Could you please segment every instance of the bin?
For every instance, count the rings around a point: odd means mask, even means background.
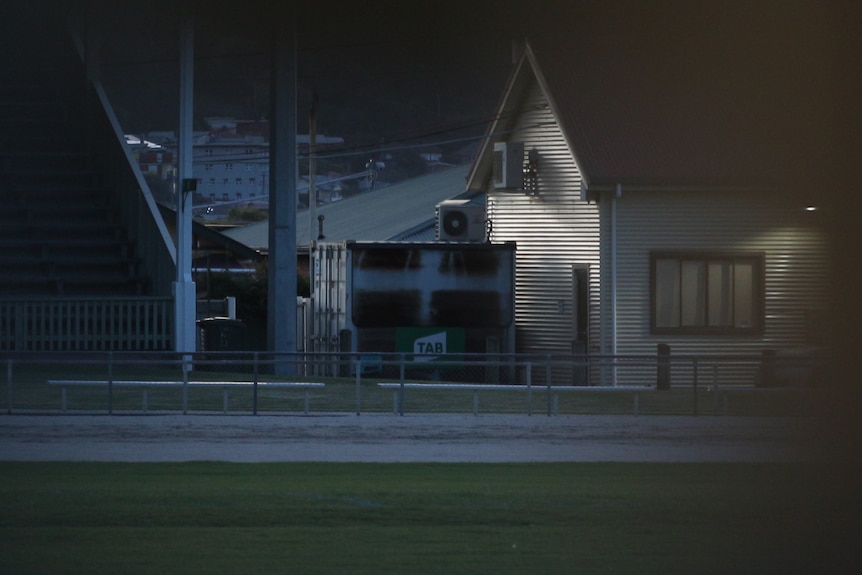
[[[219,351],[241,351],[245,349],[245,325],[241,320],[218,317],[202,319],[197,322],[200,339],[200,351],[208,352]]]

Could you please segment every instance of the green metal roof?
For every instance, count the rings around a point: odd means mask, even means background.
[[[340,201],[317,207],[314,223],[307,209],[297,211],[297,247],[306,249],[310,244],[310,240],[318,237],[317,216],[324,215],[323,230],[326,241],[380,241],[397,239],[406,232],[414,232],[425,225],[433,231],[436,205],[440,202],[464,194],[466,187],[467,164],[446,169],[347,198]],[[224,235],[253,249],[267,251],[269,241],[269,221],[263,221],[225,231]]]

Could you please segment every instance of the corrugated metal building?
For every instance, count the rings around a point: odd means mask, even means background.
[[[823,319],[829,270],[827,246],[816,204],[789,168],[802,159],[792,127],[774,114],[776,94],[733,92],[742,87],[693,55],[691,66],[634,52],[613,60],[599,53],[573,52],[568,41],[547,37],[526,44],[506,87],[493,124],[468,178],[469,189],[486,191],[492,241],[517,241],[516,313],[519,351],[527,353],[585,352],[593,356],[653,355],[659,344],[669,344],[674,354],[747,354],[817,345],[818,322]],[[591,370],[590,384],[655,384],[655,370],[623,368]],[[752,383],[757,368],[748,366],[720,374],[723,381]],[[555,373],[555,383],[583,382],[577,371]],[[683,370],[674,377],[691,377]]]

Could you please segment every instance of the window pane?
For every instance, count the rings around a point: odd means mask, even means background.
[[[652,301],[654,306],[651,326],[663,330],[678,330],[682,333],[701,334],[748,334],[763,327],[763,295],[759,290],[763,277],[763,258],[755,255],[735,255],[702,253],[669,254],[651,254],[653,265]]]
[[[681,325],[686,326],[705,326],[705,276],[706,264],[701,261],[683,261],[681,265]]]
[[[753,316],[754,306],[754,265],[751,263],[737,263],[734,267],[734,327],[743,328],[749,328],[754,327],[754,320]]]
[[[730,262],[715,261],[709,263],[708,272],[709,281],[708,292],[709,309],[708,318],[708,325],[716,327],[730,327],[732,319],[733,296],[731,287],[732,267]]]
[[[676,260],[666,259],[657,259],[655,263],[656,268],[655,273],[656,327],[679,327],[679,294],[680,288],[679,265]]]

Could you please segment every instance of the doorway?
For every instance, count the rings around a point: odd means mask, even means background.
[[[576,364],[572,372],[572,385],[590,386],[590,371],[588,367],[589,341],[589,319],[590,285],[589,281],[590,269],[589,264],[575,264],[572,268],[572,300],[573,304],[572,325],[572,352]]]

